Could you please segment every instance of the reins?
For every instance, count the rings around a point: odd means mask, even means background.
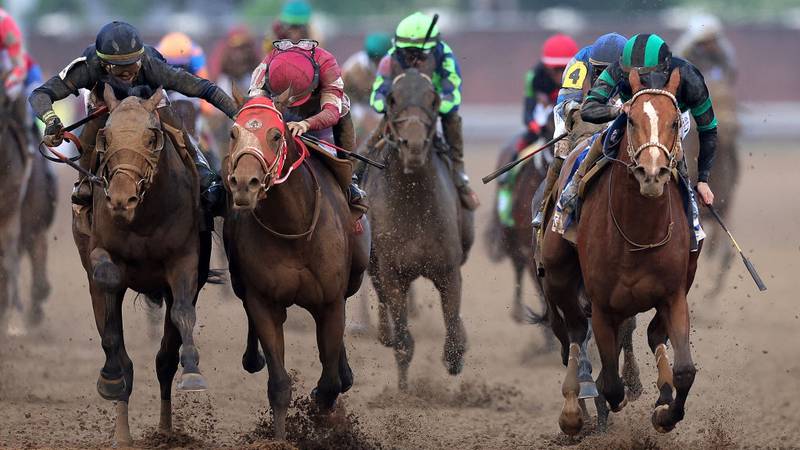
[[[411,121],[419,123],[428,129],[425,141],[426,148],[432,144],[433,138],[436,132],[436,112],[429,113],[425,108],[419,107],[424,111],[430,122],[426,123],[417,116],[412,116],[401,118],[387,117],[386,124],[387,132],[384,133],[384,138],[391,148],[397,151],[404,139],[398,138],[399,134],[396,128],[396,123],[409,122]],[[435,92],[433,82],[429,76],[420,72],[419,75],[427,81],[429,88]],[[392,82],[392,87],[400,80],[407,76],[407,72],[403,72],[395,77]],[[397,111],[392,111],[392,116],[396,116],[411,107],[420,105],[408,105]]]

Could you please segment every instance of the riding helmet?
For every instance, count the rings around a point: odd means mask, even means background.
[[[671,52],[665,41],[659,36],[655,34],[637,34],[630,38],[624,46],[621,58],[621,65],[626,71],[634,68],[642,72],[653,71],[655,70],[666,71],[671,57]]]
[[[429,50],[437,46],[439,36],[439,31],[438,26],[434,25],[431,29],[433,18],[421,12],[415,12],[402,20],[397,26],[394,40],[396,48],[420,48],[423,50]],[[427,41],[425,40],[429,30],[431,31]]]
[[[555,34],[547,39],[542,46],[542,52],[541,61],[546,67],[551,68],[565,67],[579,50],[577,44],[574,39],[567,35],[563,34]]]
[[[589,58],[592,65],[608,66],[612,63],[618,61],[628,39],[617,33],[609,33],[601,36],[595,41],[591,48]]]
[[[289,0],[284,5],[279,17],[279,22],[291,26],[305,26],[309,24],[312,12],[311,6],[305,0]]]
[[[369,58],[374,59],[380,58],[387,54],[392,45],[390,36],[385,33],[371,33],[366,36],[364,42],[364,48]]]
[[[95,45],[96,49],[96,53],[101,60],[106,63],[116,65],[128,65],[138,62],[141,58],[144,52],[144,47],[137,30],[131,25],[127,23],[119,21],[114,21],[104,26],[97,35]]]

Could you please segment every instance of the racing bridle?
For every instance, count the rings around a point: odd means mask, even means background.
[[[436,132],[436,124],[438,111],[425,106],[412,103],[408,103],[399,109],[391,108],[387,108],[386,121],[386,128],[383,134],[383,138],[390,149],[399,152],[401,147],[408,145],[408,140],[400,135],[396,128],[397,124],[407,122],[415,122],[420,124],[424,128],[428,130],[427,134],[424,140],[424,145],[426,149],[432,144],[434,136]],[[417,107],[423,111],[428,120],[424,120],[418,115],[408,115],[404,117],[397,117],[403,112],[412,107]],[[431,77],[423,73],[417,72],[426,82],[427,88],[437,96]],[[392,91],[390,91],[389,96],[393,96],[393,89],[398,82],[407,76],[407,72],[403,72],[395,77],[392,82]]]

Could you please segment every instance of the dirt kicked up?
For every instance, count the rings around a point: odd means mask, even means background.
[[[356,381],[352,390],[342,397],[336,415],[324,422],[308,413],[308,395],[320,372],[311,318],[299,309],[290,310],[286,339],[286,362],[294,379],[294,401],[288,425],[290,444],[270,441],[265,372],[250,376],[240,366],[247,326],[242,308],[227,286],[205,288],[198,304],[197,341],[202,353],[201,368],[211,387],[206,393],[173,393],[176,433],[168,439],[156,433],[159,403],[154,361],[161,329],[151,330],[145,301],[129,294],[124,309],[126,344],[135,366],[135,383],[130,405],[131,430],[136,447],[371,448],[664,448],[800,447],[800,348],[796,345],[800,320],[800,305],[797,301],[800,239],[796,231],[800,220],[800,185],[795,174],[800,158],[788,145],[748,141],[741,144],[744,173],[729,226],[759,270],[770,290],[760,295],[737,259],[725,289],[712,298],[708,290],[718,268],[703,259],[689,300],[692,307],[692,351],[699,371],[687,404],[687,417],[671,434],[659,435],[649,422],[656,395],[654,359],[646,349],[644,329],[650,314],[641,316],[634,340],[645,393],[612,418],[608,434],[596,434],[591,429],[572,440],[558,431],[563,370],[555,353],[542,352],[542,330],[511,321],[512,276],[509,263],[493,265],[486,258],[483,241],[477,243],[465,268],[463,313],[469,341],[464,373],[450,378],[441,362],[444,328],[439,302],[430,283],[417,284],[418,315],[410,321],[418,349],[410,370],[410,392],[397,391],[397,373],[392,351],[379,345],[375,336],[375,297],[371,296],[371,330],[363,334],[349,333],[345,341]],[[100,398],[94,385],[104,357],[95,327],[83,270],[70,235],[67,193],[74,174],[60,170],[61,191],[56,223],[50,234],[53,293],[45,306],[46,320],[40,329],[0,337],[0,447],[108,447],[111,443],[113,404]],[[492,170],[497,144],[470,147],[466,163],[473,181]],[[484,205],[478,213],[478,237],[491,211],[493,188],[475,184]],[[348,305],[348,320],[359,321],[361,297],[354,297]],[[526,284],[526,303],[542,308]],[[223,266],[217,254],[211,266]]]

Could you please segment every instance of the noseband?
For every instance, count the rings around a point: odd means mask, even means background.
[[[678,161],[678,155],[680,148],[680,118],[681,114],[677,99],[671,92],[660,89],[644,89],[635,93],[629,102],[632,105],[641,95],[651,95],[664,96],[669,98],[674,106],[677,113],[677,118],[673,126],[675,132],[673,141],[670,148],[658,141],[649,141],[634,148],[630,138],[632,135],[630,132],[630,119],[626,124],[626,133],[628,137],[627,150],[631,162],[629,167],[639,166],[638,159],[639,155],[646,149],[654,147],[664,153],[668,160],[668,169],[674,170]]]
[[[392,149],[399,151],[401,145],[407,145],[407,139],[400,137],[395,125],[406,122],[415,122],[420,124],[429,130],[424,141],[426,149],[431,143],[436,130],[436,111],[428,111],[428,109],[420,107],[426,114],[429,120],[427,122],[423,120],[418,116],[414,115],[401,118],[387,118],[386,124],[388,132],[384,133],[384,139]],[[431,79],[427,74],[419,73],[419,75],[427,81],[427,85],[435,94],[435,89]],[[397,111],[392,111],[392,116],[396,116],[411,107],[420,105],[409,104]],[[392,88],[400,80],[404,78],[407,74],[404,72],[395,77],[392,83]]]
[[[99,173],[103,174],[101,178],[105,195],[109,196],[110,181],[118,174],[126,176],[132,180],[137,186],[136,195],[139,201],[143,201],[146,193],[152,183],[155,176],[160,155],[165,143],[164,133],[160,127],[162,122],[157,118],[157,126],[148,128],[155,134],[156,142],[152,148],[141,150],[128,147],[118,147],[108,150],[104,145],[97,149],[101,161],[101,165]],[[123,152],[135,153],[147,163],[145,169],[133,164],[120,164],[109,166],[109,162],[112,157]]]

